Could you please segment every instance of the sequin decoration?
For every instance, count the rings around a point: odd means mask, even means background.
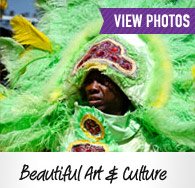
[[[100,122],[92,115],[90,114],[86,114],[83,118],[81,122],[81,128],[86,135],[86,136],[95,140],[99,140],[104,138],[104,128]]]
[[[131,75],[135,72],[136,68],[135,62],[131,59],[126,57],[125,55],[125,51],[122,45],[110,39],[108,39],[103,41],[102,41],[92,46],[89,50],[84,56],[78,63],[75,67],[73,73],[73,74],[79,69],[85,66],[88,62],[95,61],[101,63],[102,63],[102,60],[113,67],[114,67],[126,74]]]
[[[91,133],[91,134],[96,136],[101,134],[101,130],[99,125],[93,120],[91,119],[87,119],[84,123],[84,128]]]
[[[72,146],[71,152],[104,152],[106,151],[104,147],[99,145],[96,145],[88,143],[85,144],[81,143],[82,144],[77,144]]]

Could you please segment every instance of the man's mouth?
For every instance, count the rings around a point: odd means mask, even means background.
[[[100,100],[92,100],[94,101],[89,101],[89,105],[91,106],[98,107],[103,105],[103,102]]]
[[[103,103],[102,98],[96,95],[90,95],[92,96],[88,96],[88,102],[90,106],[98,107],[103,105]]]

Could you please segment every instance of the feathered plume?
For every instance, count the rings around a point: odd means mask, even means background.
[[[51,42],[47,36],[41,32],[31,24],[28,20],[23,17],[19,15],[16,15],[10,22],[10,23],[13,28],[14,32],[14,36],[13,38],[20,43],[24,45],[30,45],[36,48],[44,50],[51,52],[52,50]]]
[[[6,9],[8,5],[7,0],[1,0],[0,5],[0,9],[2,10]]]

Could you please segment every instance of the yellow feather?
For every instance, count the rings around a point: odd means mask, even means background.
[[[0,100],[4,99],[5,97],[1,92],[0,95]]]
[[[13,27],[14,33],[14,39],[23,45],[30,45],[36,48],[44,50],[51,52],[52,50],[52,48],[51,43],[49,39],[45,34],[41,32],[31,24],[28,20],[23,17],[19,15],[16,15],[10,22],[11,26]]]
[[[52,102],[56,101],[58,98],[59,100],[59,98],[62,94],[62,89],[59,89],[59,88],[55,90],[50,94],[49,99],[49,101]]]
[[[7,0],[1,0],[0,5],[0,9],[2,10],[6,9],[8,5]]]
[[[195,65],[193,65],[192,68],[192,76],[195,81]]]

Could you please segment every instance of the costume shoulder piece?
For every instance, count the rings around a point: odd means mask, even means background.
[[[8,76],[9,87],[0,86],[0,151],[121,151],[120,145],[126,140],[130,140],[131,136],[137,139],[133,144],[127,144],[122,150],[129,151],[139,151],[149,145],[151,150],[162,151],[195,151],[195,110],[194,106],[195,92],[195,60],[194,56],[195,46],[195,35],[103,35],[99,34],[103,22],[99,9],[100,7],[115,8],[138,8],[158,7],[165,8],[194,7],[193,3],[180,0],[176,1],[164,1],[152,0],[147,2],[143,0],[120,1],[116,0],[111,1],[73,0],[69,1],[61,0],[37,0],[36,4],[40,10],[41,17],[36,27],[24,18],[20,16],[14,17],[11,21],[14,33],[13,39],[0,38],[1,60],[9,72]],[[111,116],[103,113],[96,109],[85,106],[80,91],[83,83],[89,72],[94,69],[98,70],[118,85],[135,107],[134,111],[128,111],[123,117]]]

